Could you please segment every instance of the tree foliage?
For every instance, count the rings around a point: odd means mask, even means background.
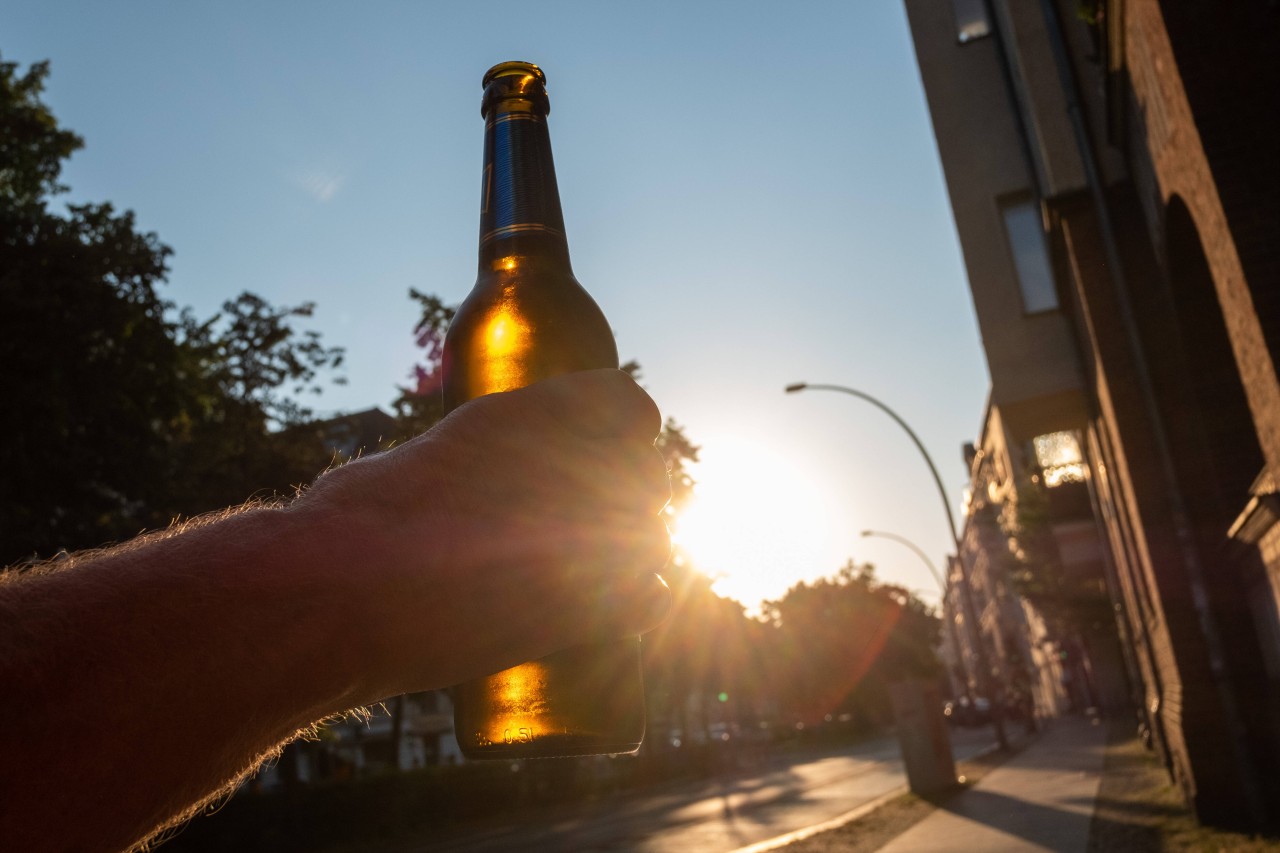
[[[342,351],[324,346],[313,332],[297,333],[289,321],[310,314],[310,306],[275,308],[248,292],[226,303],[221,314],[202,322],[159,296],[171,250],[153,233],[139,233],[132,212],[118,212],[108,203],[69,204],[53,210],[63,162],[84,143],[76,134],[62,128],[41,98],[49,64],[33,63],[23,74],[14,63],[0,62],[0,300],[0,355],[7,368],[1,381],[9,415],[0,452],[7,487],[0,497],[0,560],[3,564],[122,539],[173,519],[238,503],[256,492],[283,490],[314,475],[327,461],[321,445],[288,444],[278,429],[305,419],[307,412],[292,399],[301,386],[314,390],[317,373],[340,365]]]
[[[666,511],[672,517],[692,499],[695,484],[689,466],[698,462],[699,448],[685,435],[683,427],[669,415],[664,422],[663,428],[654,444],[667,462],[671,484],[672,496]],[[643,378],[643,371],[638,361],[631,360],[621,365],[621,369],[638,382]]]
[[[6,205],[17,208],[43,204],[44,199],[65,189],[58,181],[63,161],[83,146],[83,140],[73,132],[59,128],[51,112],[41,99],[49,69],[48,61],[31,64],[25,73],[19,73],[17,64],[0,60],[0,115],[4,116],[0,129],[0,197]]]
[[[939,639],[940,621],[923,602],[902,587],[877,581],[870,566],[847,565],[832,576],[793,586],[780,600],[766,603],[763,618],[748,617],[741,603],[716,595],[709,580],[686,561],[676,560],[664,573],[673,591],[673,609],[667,621],[645,637],[646,686],[652,719],[697,740],[714,723],[734,723],[743,731],[780,722],[789,731],[797,722],[809,729],[838,719],[846,730],[868,730],[891,720],[888,684],[905,677],[936,678],[943,672],[935,652]]]
[[[782,599],[766,604],[766,617],[778,630],[774,660],[791,712],[803,722],[819,722],[830,714],[847,713],[867,724],[889,720],[888,684],[904,677],[935,678],[942,671],[935,650],[939,642],[940,620],[914,594],[902,587],[877,581],[871,565],[855,566],[851,560],[833,576],[793,586]]]
[[[413,330],[415,343],[422,351],[421,360],[413,365],[410,374],[412,381],[410,386],[399,388],[399,394],[393,405],[397,417],[399,438],[403,440],[426,431],[444,416],[442,390],[443,376],[441,367],[445,334],[457,308],[446,305],[438,296],[411,289],[408,295],[420,308],[420,317]]]
[[[298,403],[296,394],[320,394],[323,389],[316,379],[320,372],[339,368],[345,359],[341,348],[324,346],[319,333],[311,329],[298,334],[290,324],[292,318],[311,318],[316,305],[311,302],[289,307],[276,307],[251,292],[242,292],[236,299],[223,302],[222,311],[201,323],[188,309],[181,312],[180,339],[196,364],[195,376],[209,385],[223,401],[242,407],[261,419],[260,426],[279,427],[294,426],[310,418],[312,412]],[[333,381],[340,384],[345,381],[340,377]]]
[[[1051,526],[1050,494],[1042,483],[1029,477],[1019,482],[1015,499],[1004,507],[998,522],[1010,545],[1009,570],[1014,591],[1028,600],[1041,612],[1061,637],[1084,637],[1115,630],[1111,600],[1100,571],[1068,570],[1062,562]],[[1087,488],[1083,483],[1072,483],[1056,487],[1062,490]]]
[[[311,422],[312,412],[298,401],[298,395],[321,393],[318,377],[342,366],[343,350],[324,345],[315,330],[297,331],[292,322],[312,316],[313,303],[278,308],[253,293],[245,292],[223,304],[221,312],[201,322],[188,309],[181,312],[176,331],[180,354],[178,374],[186,400],[179,417],[172,424],[170,455],[176,484],[170,514],[189,515],[240,502],[254,494],[287,492],[313,477],[331,461],[322,425]]]

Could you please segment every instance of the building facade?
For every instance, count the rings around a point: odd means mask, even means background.
[[[907,12],[992,378],[992,403],[1012,447],[1024,449],[1026,477],[1042,495],[1060,566],[1102,576],[1112,598],[1131,685],[1155,746],[1201,820],[1257,828],[1280,816],[1280,716],[1280,497],[1280,388],[1274,363],[1280,342],[1280,164],[1280,10],[1266,2],[1219,4],[1146,0],[906,0]],[[1076,445],[1082,477],[1074,510],[1047,483],[1057,446]]]
[[[1132,703],[1108,587],[1103,538],[1091,510],[1086,471],[1075,430],[1062,430],[1019,441],[1011,434],[996,406],[988,405],[978,442],[965,447],[970,482],[961,547],[979,625],[996,678],[1011,706],[1041,718],[1088,711],[1115,718],[1131,711]]]

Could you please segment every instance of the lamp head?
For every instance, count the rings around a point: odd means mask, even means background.
[[[807,389],[807,383],[803,382],[788,384],[784,389],[786,393],[794,393]]]

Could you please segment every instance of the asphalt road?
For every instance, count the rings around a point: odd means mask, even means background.
[[[404,853],[452,853],[456,851],[558,853],[565,851],[638,851],[642,853],[724,853],[831,820],[904,785],[907,781],[895,739],[881,738],[820,755],[718,780],[687,784],[594,802],[541,819],[531,818],[478,832],[429,842],[420,839],[396,847]],[[953,751],[958,761],[970,757],[994,745],[990,729],[953,730]]]

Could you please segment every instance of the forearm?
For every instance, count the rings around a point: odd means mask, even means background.
[[[38,577],[0,586],[5,686],[0,695],[4,726],[0,726],[0,837],[14,841],[14,849],[113,849],[131,846],[162,822],[225,787],[291,734],[320,718],[374,698],[361,693],[349,596],[315,577],[329,578],[349,547],[337,525],[302,524],[294,510],[258,508]],[[19,826],[37,835],[20,839]]]
[[[641,633],[660,621],[669,598],[656,574],[668,555],[669,539],[658,513],[669,496],[665,464],[651,443],[661,420],[651,400],[619,371],[594,371],[472,401],[414,441],[329,471],[288,507],[253,509],[108,553],[73,559],[50,572],[0,581],[0,845],[7,851],[124,849],[208,799],[298,730],[322,717],[396,694],[457,683],[576,645]]]

